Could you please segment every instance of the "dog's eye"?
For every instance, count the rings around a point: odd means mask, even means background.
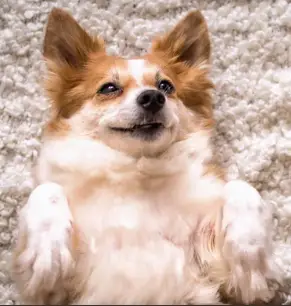
[[[102,85],[100,89],[97,92],[97,93],[106,95],[120,91],[121,89],[120,87],[113,83],[107,83],[103,85]]]
[[[158,84],[158,89],[159,89],[167,94],[169,94],[173,93],[174,89],[174,87],[172,83],[167,80],[161,80]]]

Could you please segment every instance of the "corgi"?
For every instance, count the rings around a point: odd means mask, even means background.
[[[43,144],[34,172],[35,188],[20,213],[18,235],[13,255],[13,277],[23,302],[37,304],[214,304],[232,301],[245,304],[271,300],[275,293],[269,281],[280,282],[280,274],[273,259],[272,242],[270,235],[272,212],[254,188],[244,181],[227,181],[223,169],[215,160],[215,149],[211,142],[214,123],[211,92],[214,86],[209,77],[211,62],[211,47],[207,24],[200,11],[191,11],[171,30],[154,39],[151,49],[146,55],[130,59],[107,55],[104,41],[99,37],[91,37],[68,12],[55,7],[49,15],[44,41],[43,54],[47,67],[45,88],[52,105],[51,117],[43,132]]]

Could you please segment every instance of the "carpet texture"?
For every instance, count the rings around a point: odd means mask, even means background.
[[[168,29],[184,14],[191,9],[200,8],[204,14],[209,24],[213,46],[213,79],[216,85],[215,100],[215,114],[217,121],[217,133],[215,140],[219,157],[229,169],[229,177],[244,179],[255,186],[269,205],[274,206],[274,218],[275,230],[273,234],[276,244],[276,260],[284,268],[287,281],[291,275],[291,78],[291,4],[289,0],[261,1],[234,0],[230,1],[148,0],[85,0],[54,1],[30,0],[1,0],[0,11],[0,184],[0,304],[11,304],[16,303],[15,291],[9,277],[10,248],[15,235],[17,210],[24,204],[31,190],[31,182],[30,171],[40,146],[39,138],[43,124],[47,116],[48,105],[41,89],[40,82],[44,71],[41,59],[41,48],[44,26],[49,12],[54,5],[66,8],[91,32],[101,34],[107,42],[109,52],[129,56],[144,52],[149,46],[153,36]]]

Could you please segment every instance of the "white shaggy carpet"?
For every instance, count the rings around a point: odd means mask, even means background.
[[[39,148],[39,137],[46,113],[47,105],[39,84],[42,69],[41,58],[41,47],[44,26],[50,10],[54,5],[69,9],[80,22],[93,33],[100,33],[108,43],[108,50],[127,56],[142,52],[149,46],[152,37],[159,32],[167,29],[172,25],[188,10],[198,8],[202,10],[208,21],[213,43],[213,77],[216,85],[215,102],[218,135],[216,141],[221,160],[228,166],[232,178],[240,177],[251,183],[259,190],[266,201],[275,208],[274,221],[276,228],[274,235],[276,242],[276,257],[279,263],[285,270],[286,279],[291,277],[291,80],[291,2],[287,0],[252,0],[213,1],[175,0],[73,0],[56,2],[51,0],[1,0],[0,9],[0,204],[0,304],[15,304],[15,293],[9,277],[9,249],[13,240],[13,233],[15,229],[17,209],[24,204],[31,189],[30,170]]]

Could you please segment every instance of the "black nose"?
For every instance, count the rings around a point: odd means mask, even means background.
[[[157,90],[147,90],[143,92],[137,97],[137,103],[144,109],[150,112],[155,113],[162,109],[165,103],[165,97],[162,93]]]

